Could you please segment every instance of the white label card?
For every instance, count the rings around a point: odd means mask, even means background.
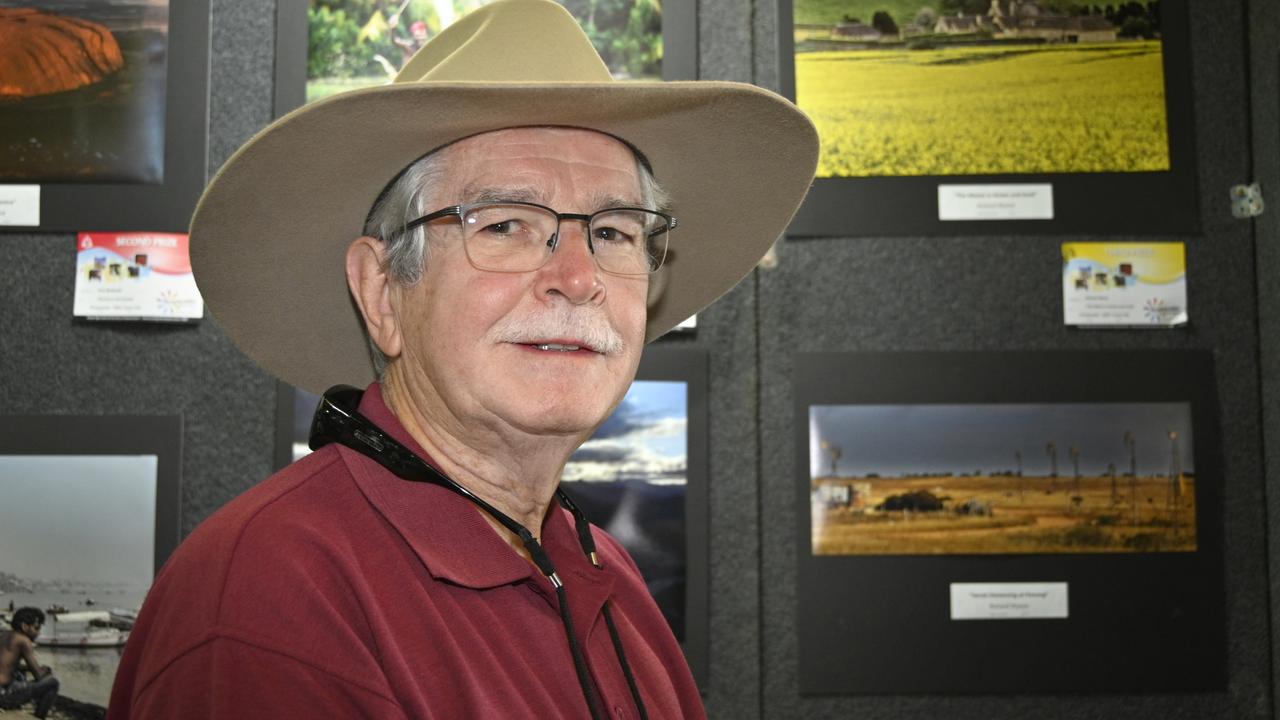
[[[1063,619],[1068,617],[1068,583],[950,583],[951,620],[1028,619],[1056,618]]]
[[[6,185],[0,184],[0,226],[40,226],[40,185]]]
[[[1052,184],[939,184],[938,189],[938,216],[941,221],[1003,220],[1045,220],[1054,218]]]

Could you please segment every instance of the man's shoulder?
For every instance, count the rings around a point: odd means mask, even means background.
[[[171,571],[179,569],[194,559],[200,566],[216,557],[230,558],[237,553],[249,533],[281,516],[294,517],[301,513],[323,513],[327,506],[335,502],[335,496],[345,492],[349,473],[335,448],[324,448],[286,467],[234,499],[207,518],[183,542],[167,564],[158,581]]]
[[[285,565],[277,561],[299,534],[312,535],[316,528],[334,529],[334,520],[348,512],[356,491],[336,448],[326,448],[295,462],[228,503],[200,524],[167,561],[149,593],[146,605],[156,615],[172,614],[180,608],[185,620],[175,622],[190,626],[213,627],[223,613],[229,583],[248,566]]]
[[[335,646],[348,645],[359,638],[344,628],[353,611],[346,594],[354,568],[352,547],[369,529],[373,512],[360,513],[363,498],[336,446],[324,448],[282,470],[214,513],[186,539],[166,564],[148,595],[126,651],[128,673],[121,691],[133,696],[182,658],[216,652],[221,659],[258,651],[333,673],[332,663],[346,660],[325,658]]]

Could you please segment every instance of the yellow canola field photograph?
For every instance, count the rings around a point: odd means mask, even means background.
[[[1094,44],[982,45],[925,49],[868,49],[803,52],[796,54],[796,100],[818,126],[822,149],[818,177],[840,177],[1168,171],[1170,167],[1160,40]]]

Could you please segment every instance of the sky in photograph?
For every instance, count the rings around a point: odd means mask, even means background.
[[[563,479],[569,481],[609,481],[638,479],[659,483],[685,483],[687,476],[687,388],[684,382],[650,381],[635,381],[621,404],[588,441],[576,451],[565,468]]]
[[[0,501],[4,507],[0,531],[0,570],[27,579],[72,579],[91,582],[151,583],[154,564],[154,539],[157,456],[36,456],[0,455]]]
[[[634,382],[620,405],[589,440],[576,451],[565,468],[563,479],[570,481],[609,481],[633,479],[664,483],[685,483],[687,474],[687,388],[684,382],[638,380]],[[318,396],[299,390],[295,393],[293,456],[295,460],[309,453],[307,439]]]
[[[1021,452],[1024,475],[1048,476],[1051,465],[1048,443],[1056,444],[1059,476],[1073,475],[1070,447],[1078,448],[1081,474],[1101,476],[1112,462],[1120,473],[1128,472],[1130,454],[1122,440],[1127,429],[1135,434],[1138,475],[1168,474],[1173,459],[1169,431],[1177,431],[1182,472],[1193,473],[1190,405],[1184,403],[1100,404],[860,405],[815,405],[810,407],[810,475],[822,477],[831,473],[831,455],[820,446],[824,439],[841,449],[836,474],[862,476],[872,472],[884,477],[918,473],[990,473],[1016,470],[1015,452]]]
[[[141,28],[163,31],[167,30],[169,0],[0,0],[0,8],[26,7],[59,14],[72,16],[101,23],[112,31],[133,30]]]

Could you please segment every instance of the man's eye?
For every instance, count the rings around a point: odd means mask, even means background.
[[[634,242],[634,235],[625,232],[615,227],[601,227],[594,230],[593,240],[610,243],[630,243]]]
[[[514,232],[516,229],[516,221],[508,220],[489,224],[485,229],[486,231],[498,234],[508,234]]]

